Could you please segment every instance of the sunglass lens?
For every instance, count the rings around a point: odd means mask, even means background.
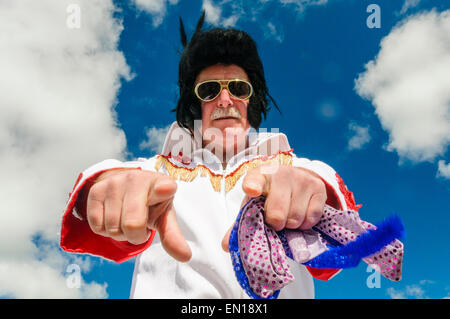
[[[221,87],[219,83],[217,82],[205,82],[199,86],[197,92],[200,98],[207,101],[214,99],[220,91]]]
[[[251,89],[250,85],[246,82],[242,81],[231,81],[228,86],[231,94],[232,94],[236,97],[241,99],[245,99],[249,97],[251,93]]]

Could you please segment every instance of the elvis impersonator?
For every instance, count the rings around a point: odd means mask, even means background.
[[[265,222],[277,231],[285,228],[307,230],[318,224],[325,204],[340,210],[357,209],[353,196],[337,173],[328,165],[296,156],[290,147],[286,136],[282,133],[254,132],[259,128],[262,116],[266,117],[269,99],[277,106],[267,89],[262,65],[255,43],[247,33],[239,30],[218,28],[202,30],[205,15],[204,11],[188,44],[181,19],[180,21],[181,40],[183,47],[179,67],[179,100],[176,107],[176,121],[172,124],[160,154],[148,159],[126,162],[110,159],[103,161],[88,168],[80,174],[70,195],[62,222],[60,246],[66,251],[100,256],[120,263],[136,255],[130,298],[248,298],[237,282],[228,250],[228,242],[232,226],[240,209],[250,198],[265,195]],[[313,277],[325,281],[338,273],[340,269],[321,269],[295,264],[291,268],[296,280],[281,291],[279,298],[314,298]]]

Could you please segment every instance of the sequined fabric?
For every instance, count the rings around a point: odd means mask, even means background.
[[[238,230],[238,243],[240,254],[251,289],[257,294],[262,297],[267,297],[271,296],[278,290],[294,280],[290,269],[284,247],[279,237],[275,231],[264,224],[264,201],[262,197],[252,203],[241,217]]]
[[[394,281],[400,280],[403,254],[403,245],[397,238],[403,236],[403,227],[398,217],[393,217],[376,226],[360,219],[357,210],[340,211],[326,205],[321,220],[313,229],[305,231],[285,229],[277,233],[264,222],[264,209],[265,197],[261,196],[252,199],[241,208],[235,224],[231,232],[229,246],[235,273],[239,283],[249,296],[255,298],[277,298],[280,290],[294,280],[287,258],[290,258],[301,264],[316,268],[333,268],[337,269],[354,267],[362,260],[369,264],[387,278]]]

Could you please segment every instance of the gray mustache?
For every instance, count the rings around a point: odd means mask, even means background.
[[[227,117],[233,117],[239,119],[241,118],[241,116],[238,110],[234,107],[229,107],[231,108],[225,108],[215,109],[213,113],[211,115],[211,120],[220,119],[218,118]]]

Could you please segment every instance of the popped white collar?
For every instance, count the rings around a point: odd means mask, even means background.
[[[177,122],[173,122],[170,127],[163,146],[161,154],[165,156],[175,156],[183,160],[183,162],[188,162],[194,160],[210,164],[207,166],[216,166],[222,170],[222,164],[218,157],[209,150],[202,147],[201,134],[194,134],[193,138],[186,129],[180,127]],[[248,137],[248,147],[244,150],[233,156],[227,163],[227,169],[235,166],[243,158],[249,156],[269,156],[274,155],[279,152],[286,152],[291,150],[288,140],[285,134],[278,132],[266,132],[262,130],[258,132],[252,128],[249,132]]]

